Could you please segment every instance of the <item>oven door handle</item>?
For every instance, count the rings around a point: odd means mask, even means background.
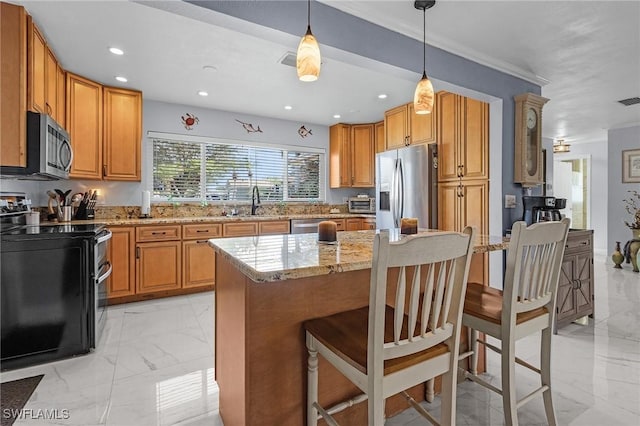
[[[97,239],[96,244],[100,244],[112,238],[112,233],[110,230],[106,230],[106,233],[102,236],[101,236]]]
[[[102,283],[104,281],[111,275],[113,268],[111,262],[107,261],[101,267],[108,264],[109,267],[107,271],[98,277],[96,281],[96,285],[98,285]]]

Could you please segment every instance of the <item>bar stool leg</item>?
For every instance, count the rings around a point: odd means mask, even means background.
[[[470,343],[469,344],[473,353],[471,355],[469,363],[469,369],[472,375],[477,375],[478,357],[478,350],[479,346],[478,339],[478,331],[474,329],[470,328],[469,331],[469,339]]]
[[[517,409],[517,404],[515,390],[515,340],[503,334],[501,362],[503,407],[505,421],[505,425],[510,426],[518,426]]]
[[[307,426],[316,426],[318,422],[318,410],[313,404],[318,400],[318,360],[317,351],[308,344],[308,351],[309,355],[308,360],[307,407]]]
[[[547,420],[549,426],[557,426],[552,400],[551,385],[551,362],[550,358],[551,338],[552,332],[550,327],[542,330],[541,337],[541,384],[549,387],[550,388],[543,392],[543,398]]]

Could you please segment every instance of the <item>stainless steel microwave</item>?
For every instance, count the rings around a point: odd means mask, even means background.
[[[3,166],[0,171],[3,176],[10,176],[23,179],[44,180],[68,179],[73,159],[73,154],[69,135],[64,128],[60,125],[49,115],[31,112],[27,112],[27,167],[9,167]]]
[[[369,197],[349,197],[348,200],[348,209],[350,213],[376,213],[376,199]]]

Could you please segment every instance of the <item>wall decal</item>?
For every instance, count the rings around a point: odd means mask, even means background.
[[[237,119],[234,121],[236,121],[241,124],[243,128],[248,132],[246,133],[251,133],[258,132],[263,133],[263,132],[260,128],[260,126],[257,126],[257,128],[254,128],[252,124],[250,123],[243,122]]]
[[[181,116],[181,119],[184,126],[186,130],[192,130],[193,126],[199,123],[199,121],[198,117],[192,114],[186,112],[185,116]]]
[[[305,128],[305,127],[303,124],[298,130],[298,134],[303,138],[307,137],[308,135],[312,135],[312,130],[310,129]]]

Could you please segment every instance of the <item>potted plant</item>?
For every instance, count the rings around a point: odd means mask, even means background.
[[[640,239],[640,193],[635,190],[629,190],[628,192],[632,195],[628,198],[622,200],[625,202],[625,209],[632,217],[632,221],[624,221],[627,227],[631,229],[633,233],[634,239]]]

